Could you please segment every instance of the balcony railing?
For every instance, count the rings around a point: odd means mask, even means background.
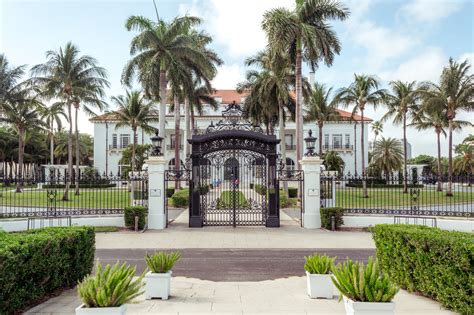
[[[174,150],[176,146],[175,144],[169,144],[166,146],[167,150]],[[179,147],[180,150],[183,150],[183,146],[182,143]]]
[[[123,145],[117,144],[119,145],[109,145],[109,150],[122,150],[126,149],[129,145]]]
[[[286,144],[285,146],[286,150],[296,150],[296,145],[294,144]]]
[[[352,151],[353,149],[353,145],[346,144],[344,145],[323,145],[323,151]]]

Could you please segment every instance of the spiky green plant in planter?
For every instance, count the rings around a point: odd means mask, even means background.
[[[179,260],[181,256],[180,252],[173,252],[169,253],[163,252],[158,252],[149,256],[148,253],[145,257],[146,264],[152,273],[166,273],[170,271],[178,260]]]
[[[112,266],[107,264],[104,269],[99,262],[97,266],[95,275],[88,275],[82,282],[78,284],[78,292],[81,300],[87,308],[117,307],[133,301],[138,296],[144,292],[141,290],[143,286],[142,280],[144,276],[144,273],[134,280],[136,270],[136,266],[132,267],[124,263],[121,266],[118,262]]]
[[[399,289],[381,270],[377,262],[373,257],[369,257],[367,265],[361,262],[355,262],[349,260],[332,268],[333,277],[332,278],[334,284],[341,294],[339,300],[344,296],[354,301],[363,302],[391,302],[394,297],[397,293]]]
[[[324,255],[320,255],[316,254],[314,255],[305,257],[306,262],[304,266],[304,268],[308,273],[313,274],[329,274],[333,265],[334,265],[335,257],[331,257]]]

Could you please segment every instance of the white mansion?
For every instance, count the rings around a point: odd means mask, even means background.
[[[115,174],[121,171],[122,167],[119,163],[123,150],[131,144],[133,135],[131,128],[127,127],[117,128],[112,114],[104,114],[90,120],[94,125],[94,166],[100,173]],[[341,120],[337,121],[329,121],[324,124],[323,131],[323,151],[337,151],[345,163],[344,173],[355,173],[355,159],[357,159],[357,173],[361,173],[360,139],[361,125],[361,117],[357,115],[350,119],[351,113],[339,109]],[[234,101],[238,104],[243,103],[246,94],[240,94],[233,90],[217,90],[213,96],[221,104],[221,108],[217,111],[205,105],[204,115],[195,117],[196,129],[205,130],[211,123],[215,123],[222,119],[221,111]],[[163,148],[164,157],[170,161],[169,165],[174,167],[174,150],[176,145],[174,135],[175,131],[174,116],[167,106],[166,121],[166,133]],[[280,142],[286,146],[287,166],[296,165],[295,122],[288,121],[285,127],[285,139]],[[185,145],[185,133],[184,106],[181,106],[181,138],[180,145],[182,160],[190,151]],[[364,117],[364,132],[366,161],[368,161],[368,129],[372,119]],[[318,126],[313,122],[306,122],[304,126],[304,136],[306,137],[310,128],[313,132],[313,136],[319,137]],[[144,134],[142,130],[138,130],[137,144],[151,144],[150,135]],[[317,154],[319,149],[318,140],[315,145]],[[279,136],[278,126],[275,131],[275,136]],[[153,127],[158,128],[158,123]],[[356,125],[353,120],[357,121]]]

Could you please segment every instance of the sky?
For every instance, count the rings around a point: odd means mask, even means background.
[[[469,59],[472,65],[474,61],[474,0],[344,0],[344,4],[351,10],[351,18],[342,22],[331,22],[342,43],[342,51],[330,68],[322,64],[315,74],[316,80],[336,89],[349,85],[352,81],[354,73],[376,75],[385,88],[391,80],[413,81],[438,81],[443,66],[447,64],[449,57],[459,60]],[[130,15],[143,15],[155,20],[156,14],[151,0],[50,0],[0,0],[0,53],[4,53],[12,65],[33,65],[45,62],[45,51],[56,50],[70,41],[77,45],[82,53],[95,57],[101,66],[106,68],[111,86],[107,92],[108,97],[125,93],[120,78],[123,67],[130,58],[129,45],[135,33],[126,31],[124,24]],[[268,10],[277,7],[294,7],[294,0],[189,0],[185,1],[157,0],[159,18],[169,20],[178,15],[189,14],[201,17],[204,21],[201,27],[214,37],[212,48],[225,60],[213,82],[216,89],[233,89],[245,76],[244,59],[264,48],[267,43],[265,35],[261,29],[262,14]],[[420,154],[436,155],[436,139],[433,131],[418,131],[410,127],[407,134],[408,140],[412,145],[413,156]],[[383,136],[402,138],[402,127],[385,122]],[[85,113],[80,113],[80,131],[93,134],[93,127]],[[383,116],[385,109],[381,107],[375,110],[369,107],[365,114],[377,121]],[[461,132],[454,134],[454,143],[458,143],[470,133],[474,133],[474,128],[467,128]],[[457,118],[474,121],[474,113],[462,113]],[[447,156],[447,139],[442,139],[442,154]],[[308,75],[309,70],[304,66],[303,74]],[[369,140],[374,137],[370,133]]]

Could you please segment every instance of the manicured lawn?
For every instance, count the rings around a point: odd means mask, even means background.
[[[410,194],[404,194],[402,190],[394,189],[368,189],[369,198],[363,198],[362,189],[345,188],[347,189],[338,189],[336,192],[336,206],[346,208],[367,208],[409,206],[410,204],[427,205],[433,205],[452,204],[470,202],[474,202],[473,192],[454,192],[454,196],[450,197],[447,197],[445,192],[438,192],[434,190],[421,190],[418,200],[418,203],[411,203],[411,198]]]
[[[74,195],[73,190],[68,193],[69,201],[61,201],[63,194],[62,190],[57,190],[56,201],[56,207],[93,208],[123,208],[130,205],[130,193],[125,189],[82,189],[79,196]],[[0,191],[0,205],[7,206],[48,206],[48,198],[46,190],[26,190],[21,193],[16,193],[11,191],[5,192]]]
[[[233,208],[233,201],[235,198],[235,204],[237,208],[247,207],[248,203],[244,195],[241,191],[223,191],[220,196],[217,206],[219,209]]]

